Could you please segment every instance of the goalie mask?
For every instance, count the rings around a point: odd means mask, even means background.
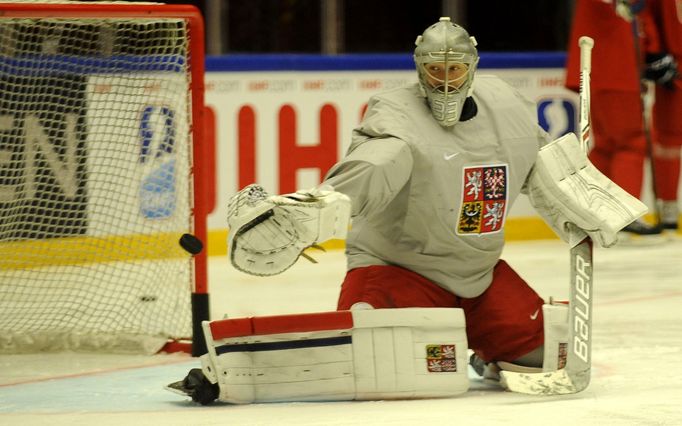
[[[434,117],[442,126],[448,127],[458,123],[466,98],[471,94],[474,75],[478,60],[478,56],[475,39],[469,35],[465,29],[451,22],[449,17],[443,17],[435,24],[426,29],[423,34],[417,37],[414,58],[419,78],[420,85],[428,101],[429,106]]]

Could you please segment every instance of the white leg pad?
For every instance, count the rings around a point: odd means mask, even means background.
[[[212,364],[210,354],[208,353],[201,356],[200,358],[202,370],[204,374],[211,383],[215,384],[217,381],[216,371]]]
[[[517,373],[530,373],[551,372],[564,368],[566,364],[569,332],[568,327],[569,308],[568,304],[555,302],[551,301],[543,305],[544,330],[543,361],[543,367],[529,367],[503,361],[498,362],[486,373],[490,375],[490,378],[499,379],[498,374],[500,369]]]
[[[220,320],[203,323],[209,353],[202,358],[202,369],[211,382],[216,381],[220,387],[220,400],[233,403],[289,401],[344,400],[360,399],[365,400],[453,396],[468,391],[467,350],[464,316],[461,309],[447,308],[408,308],[349,311]]]
[[[566,362],[569,332],[568,331],[568,319],[569,313],[568,304],[551,302],[543,305],[544,329],[545,340],[544,345],[544,350],[543,371],[555,371],[564,367]]]

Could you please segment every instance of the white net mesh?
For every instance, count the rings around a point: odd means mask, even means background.
[[[191,231],[192,217],[191,146],[187,23],[181,19],[0,19],[0,353],[58,349],[155,352],[170,338],[191,337],[192,262],[176,243],[182,233]]]

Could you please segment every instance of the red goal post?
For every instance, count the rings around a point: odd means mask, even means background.
[[[209,319],[206,250],[192,257],[179,248],[178,239],[184,233],[191,233],[206,243],[209,196],[207,190],[208,149],[204,143],[204,24],[199,10],[191,5],[116,3],[0,2],[0,139],[0,353],[70,349],[79,350],[128,351],[188,350],[190,340],[194,356],[206,351],[200,321]]]

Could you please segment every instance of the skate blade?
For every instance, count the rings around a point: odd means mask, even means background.
[[[165,389],[171,392],[184,396],[191,397],[191,395],[187,389],[183,386],[183,381],[177,381],[164,386],[164,390]]]

